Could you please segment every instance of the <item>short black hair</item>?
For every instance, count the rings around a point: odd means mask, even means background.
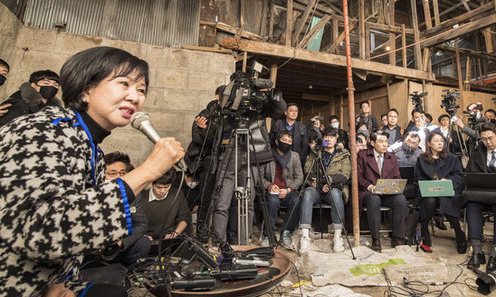
[[[418,112],[422,114],[426,114],[425,113],[421,108],[414,108],[411,113],[412,118],[416,112]]]
[[[222,85],[218,87],[217,88],[215,91],[215,95],[220,95],[218,96],[222,95],[223,91],[224,92],[226,85]]]
[[[447,114],[443,114],[438,117],[438,122],[440,123],[442,119],[448,117],[446,118],[451,119],[451,116]]]
[[[358,136],[360,135],[364,136],[364,135],[360,133],[361,134],[357,134],[356,137],[356,142],[359,143],[364,143],[364,140],[360,137]]]
[[[370,107],[370,103],[366,100],[362,101],[361,101],[359,106],[360,108],[361,110],[363,105],[364,104],[368,104]]]
[[[338,121],[340,121],[340,118],[336,115],[331,115],[329,118],[329,122],[330,122],[335,119]]]
[[[40,80],[47,79],[55,81],[58,83],[60,83],[60,78],[58,74],[50,70],[42,70],[34,72],[30,75],[29,82],[30,83],[38,83]]]
[[[114,75],[114,77],[126,76],[136,70],[138,75],[136,79],[144,78],[147,91],[149,83],[149,67],[147,62],[121,49],[110,47],[95,47],[80,52],[69,58],[63,65],[61,71],[61,78],[63,95],[62,98],[64,103],[67,108],[83,111],[87,110],[87,104],[82,101],[83,93],[92,87],[97,85],[104,79],[110,75]]]
[[[429,113],[425,113],[425,118],[426,116],[427,120],[428,118],[431,123],[433,120],[432,114],[431,116]]]
[[[484,113],[484,114],[488,112],[490,112],[496,115],[496,111],[493,109],[487,109]]]
[[[409,131],[407,134],[406,132],[403,138],[404,139],[406,139],[409,135],[412,138],[416,138],[420,139],[420,136],[417,131]]]
[[[377,139],[379,135],[380,136],[382,135],[387,137],[388,139],[389,137],[389,132],[388,134],[385,130],[381,129],[376,130],[374,133],[373,132],[370,136],[370,141],[374,141],[374,143]]]
[[[293,103],[287,103],[287,105],[286,110],[290,109],[288,108],[292,106],[296,106],[298,109],[298,105],[296,103],[292,102]]]
[[[171,169],[163,175],[151,183],[154,185],[157,184],[167,185],[172,184],[175,179],[176,175],[176,172],[174,168]]]
[[[309,137],[308,143],[311,143],[318,140],[319,138],[320,137],[316,134],[311,134]]]
[[[384,114],[381,114],[380,118],[382,119],[385,115],[387,118],[387,113],[382,113]]]
[[[8,72],[10,72],[10,68],[9,64],[5,61],[6,60],[0,59],[0,66],[2,66],[6,68]]]
[[[278,141],[280,139],[285,135],[286,135],[290,137],[292,139],[293,137],[290,131],[284,129],[279,131],[278,131],[276,136]]]
[[[395,112],[399,117],[399,113],[397,109],[396,108],[393,108],[389,109],[386,113],[387,116],[390,112]]]
[[[104,155],[104,161],[106,166],[110,165],[117,162],[123,162],[126,166],[127,168],[131,163],[130,158],[127,154],[117,151]]]
[[[492,123],[485,123],[481,125],[479,129],[480,133],[487,131],[491,131],[496,134],[496,125]]]
[[[326,128],[322,133],[322,137],[327,136],[333,136],[337,137],[338,135],[338,130],[334,128]]]

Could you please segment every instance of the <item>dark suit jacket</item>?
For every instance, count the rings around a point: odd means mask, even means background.
[[[385,179],[401,179],[401,177],[396,156],[392,153],[388,152],[384,153],[384,158],[382,170],[382,174],[379,174],[379,171],[376,160],[374,156],[374,151],[370,148],[366,150],[361,150],[358,154],[358,161],[357,166],[358,176],[359,196],[361,200],[369,185],[375,185],[378,179],[382,178]]]
[[[440,197],[440,212],[453,216],[458,217],[460,209],[464,206],[464,201],[462,193],[465,188],[465,182],[462,175],[463,169],[460,160],[453,154],[450,153],[446,159],[439,159],[432,164],[426,163],[421,156],[418,160],[415,167],[415,180],[435,180],[434,175],[436,173],[439,180],[444,178],[447,179],[452,180],[455,193],[455,196],[451,197]],[[418,197],[420,204],[422,214],[422,197]]]
[[[472,151],[466,170],[468,172],[489,172],[487,164],[487,148],[482,144],[481,144]]]

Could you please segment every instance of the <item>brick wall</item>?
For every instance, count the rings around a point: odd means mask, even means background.
[[[16,91],[21,83],[27,80],[31,72],[43,69],[51,69],[58,73],[65,60],[75,53],[94,46],[111,46],[121,48],[147,61],[150,66],[150,86],[144,109],[150,116],[153,123],[160,135],[176,137],[186,148],[191,138],[191,124],[196,114],[203,109],[214,96],[216,87],[229,81],[229,76],[234,70],[235,61],[231,55],[178,49],[124,41],[46,30],[37,29],[24,26],[0,2],[0,36],[9,35],[5,40],[9,41],[9,45],[0,44],[0,49],[9,48],[10,52],[4,56],[5,51],[0,51],[0,57],[8,61],[12,69],[5,86],[0,89],[0,101],[6,100],[9,95]],[[152,147],[146,138],[128,126],[115,129],[102,145],[104,152],[120,150],[130,155],[134,165],[138,165],[146,158]]]

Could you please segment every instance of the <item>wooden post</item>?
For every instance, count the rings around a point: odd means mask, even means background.
[[[263,0],[262,5],[262,13],[260,23],[259,31],[259,35],[264,36],[266,36],[267,18],[267,12],[268,0]]]
[[[465,89],[466,91],[470,91],[471,85],[470,86],[472,72],[471,71],[472,64],[471,63],[471,58],[470,56],[466,56],[466,68],[465,85]]]
[[[416,43],[414,47],[414,52],[416,67],[419,70],[423,69],[422,68],[422,62],[421,51],[419,41],[419,35],[418,20],[416,4],[416,0],[411,0],[412,23],[413,27],[414,39],[415,43]]]
[[[463,94],[464,88],[462,75],[461,68],[460,55],[458,39],[455,39],[456,60],[456,64],[457,70],[458,81],[460,93],[460,104],[461,106],[465,106],[463,100]]]
[[[427,0],[422,0],[424,10],[424,14],[426,23],[427,30],[428,29],[432,28],[432,20],[430,10],[429,1]]]
[[[370,37],[371,39],[371,34],[369,26],[366,23],[365,28],[365,39],[366,59],[370,59],[371,46]]]
[[[482,33],[483,33],[486,46],[486,49],[487,53],[492,53],[493,51],[492,34],[490,30],[490,28],[487,28],[482,31]]]
[[[344,127],[344,97],[342,94],[340,97],[340,115],[339,113],[340,121],[340,125],[343,129]]]
[[[308,44],[329,21],[331,18],[331,16],[326,14],[303,38],[299,43],[297,47],[300,48],[305,48]]]
[[[389,43],[390,49],[389,60],[390,64],[395,65],[396,65],[396,38],[395,33],[389,33]],[[395,25],[395,2],[394,0],[390,0],[389,3],[389,15],[390,25],[393,26]]]
[[[305,26],[307,20],[310,14],[313,10],[313,8],[316,2],[316,0],[310,0],[304,12],[303,16],[302,16],[299,24],[298,25],[294,35],[292,39],[292,43],[295,47],[297,43],[300,35],[304,26]]]
[[[278,69],[277,64],[272,64],[271,66],[270,75],[270,79],[273,83],[273,88],[277,87],[276,86],[277,77],[277,73]],[[272,125],[272,119],[269,117],[267,117],[266,120],[266,127],[268,132],[270,133]]]
[[[377,19],[377,23],[384,24],[384,10],[383,1],[381,0],[375,0],[376,10],[378,12]]]
[[[239,2],[240,8],[240,27],[241,29],[245,29],[245,4],[244,0],[240,0]]]
[[[358,0],[359,8],[359,55],[360,59],[365,59],[366,55],[366,48],[365,29],[365,20],[364,22],[365,17],[365,13],[364,0]]]
[[[273,37],[274,23],[275,5],[274,5],[271,0],[270,14],[269,23],[269,38],[272,39]]]
[[[332,18],[332,37],[332,43],[335,43],[339,36],[339,23],[337,18]],[[339,46],[338,46],[335,53],[338,54],[339,54]]]
[[[287,12],[286,17],[287,17],[286,21],[286,25],[285,44],[287,46],[291,46],[292,35],[293,25],[293,0],[287,0]]]
[[[247,63],[247,52],[245,52],[247,51],[243,52],[242,70],[242,72],[246,73]]]
[[[440,24],[440,18],[439,11],[438,0],[433,0],[433,4],[434,16],[435,26],[439,26]]]
[[[407,56],[406,43],[406,39],[405,26],[406,25],[402,24],[402,55],[403,67],[406,68],[407,68]]]
[[[347,84],[348,93],[349,111],[350,125],[350,148],[352,152],[356,152],[356,138],[355,123],[354,119],[355,115],[354,94],[354,88],[352,72],[351,57],[350,34],[348,26],[348,5],[347,0],[343,0],[343,7],[346,53],[347,74],[348,86]],[[357,160],[357,154],[353,153],[351,155],[351,179],[352,181],[351,186],[352,198],[353,222],[354,246],[360,246],[360,234],[359,211],[358,203],[359,201],[358,193]]]

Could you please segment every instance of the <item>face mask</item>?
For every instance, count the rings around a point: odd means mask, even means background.
[[[285,154],[291,150],[292,145],[282,142],[279,142],[277,148],[282,152]]]
[[[367,130],[359,130],[356,132],[363,134],[367,139],[369,136],[369,131]]]
[[[58,88],[51,86],[41,86],[39,92],[42,97],[48,100],[54,98],[58,91]]]
[[[6,77],[6,76],[0,74],[0,86],[2,86],[5,82],[7,78]]]
[[[190,182],[186,182],[187,186],[192,189],[193,189],[200,183],[198,182],[192,181]]]
[[[339,127],[339,123],[332,123],[331,126],[333,128],[338,129]]]

